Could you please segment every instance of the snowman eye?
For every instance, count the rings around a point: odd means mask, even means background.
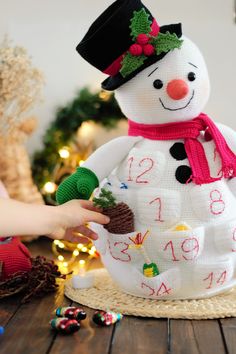
[[[196,78],[196,74],[194,72],[190,72],[188,75],[188,80],[190,81],[194,81]]]
[[[159,89],[161,89],[163,86],[163,82],[160,80],[158,79],[154,81],[153,84],[154,88]]]

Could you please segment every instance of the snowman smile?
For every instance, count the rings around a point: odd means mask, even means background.
[[[166,107],[161,99],[160,97],[159,99],[164,109],[171,111],[176,111],[184,109],[188,106],[194,97],[195,91],[193,90],[191,98],[189,100],[186,105],[180,108],[174,108],[176,109],[172,108]]]

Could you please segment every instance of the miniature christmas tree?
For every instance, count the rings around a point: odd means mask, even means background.
[[[132,211],[127,204],[123,203],[124,202],[117,203],[115,198],[112,194],[112,192],[102,188],[100,194],[98,198],[94,198],[93,201],[94,205],[98,207],[103,209],[103,214],[104,214],[110,217],[110,223],[104,226],[110,233],[117,234],[125,234],[130,233],[134,231],[134,215]]]

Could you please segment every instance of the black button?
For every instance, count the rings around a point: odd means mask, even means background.
[[[187,158],[187,156],[184,145],[183,143],[177,142],[179,143],[175,143],[170,149],[171,150],[169,150],[172,157],[177,160],[183,160]]]
[[[191,168],[189,166],[183,165],[181,166],[179,166],[176,171],[175,176],[178,182],[182,184],[186,184],[187,182],[191,182],[190,177],[191,179],[192,172]]]
[[[188,80],[190,81],[194,81],[196,78],[196,74],[194,72],[190,72],[188,75]]]
[[[154,81],[153,84],[154,88],[159,89],[161,89],[163,86],[163,82],[160,80],[158,79]]]

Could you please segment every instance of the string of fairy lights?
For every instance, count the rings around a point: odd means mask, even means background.
[[[71,271],[74,265],[78,262],[79,269],[86,269],[91,260],[92,259],[98,257],[98,254],[95,247],[92,242],[78,243],[73,243],[63,240],[56,240],[52,244],[52,251],[57,261],[60,271],[65,274]],[[80,153],[74,150],[69,146],[64,146],[63,148],[59,149],[58,153],[61,160],[64,160],[66,165],[72,154],[77,154],[76,159],[80,167],[84,162],[84,160],[80,159]],[[54,195],[58,187],[58,185],[53,181],[47,181],[43,187],[42,193],[47,194],[47,197]],[[56,174],[59,173],[60,167],[61,165],[65,165],[60,161],[55,167],[55,173],[53,174],[56,179]],[[86,259],[78,259],[82,256],[87,255]],[[82,239],[84,235],[78,234],[78,236]],[[70,254],[70,257],[67,255]]]
[[[74,265],[78,263],[78,269],[86,269],[92,259],[99,257],[95,247],[91,242],[87,244],[78,243],[78,244],[71,243],[67,241],[59,240],[55,240],[52,244],[52,251],[55,256],[57,260],[57,263],[61,272],[65,274],[69,272],[73,269]],[[67,251],[71,252],[71,257],[69,258],[62,254],[63,251]],[[88,256],[84,260],[84,255]],[[83,259],[80,259],[82,255]]]
[[[51,124],[45,134],[43,141],[43,148],[34,155],[32,166],[34,179],[45,200],[46,204],[52,205],[56,205],[55,195],[58,187],[61,182],[75,171],[78,166],[82,166],[85,160],[90,156],[94,149],[94,142],[97,135],[97,124],[101,126],[109,128],[114,127],[119,120],[122,119],[122,113],[114,98],[114,95],[106,91],[93,92],[87,88],[83,88],[78,93],[74,99],[65,106],[60,108],[57,112],[55,120],[51,122]],[[83,238],[79,234],[79,240],[77,244],[68,242],[64,240],[55,240],[52,244],[52,251],[59,267],[62,273],[68,273],[75,265],[81,268],[87,269],[92,259],[99,256],[94,245],[87,239]]]
[[[42,191],[44,194],[48,194],[51,195],[55,193],[58,187],[58,185],[53,181],[49,181],[44,184]],[[65,146],[60,149],[59,149],[58,153],[61,159],[65,160],[69,158],[71,154],[71,148],[67,146]],[[79,160],[78,166],[81,166],[84,162],[84,160]]]

